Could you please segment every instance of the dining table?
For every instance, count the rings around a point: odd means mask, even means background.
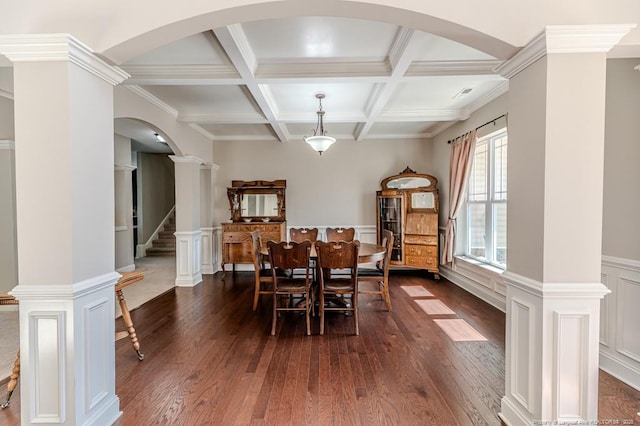
[[[368,263],[372,263],[377,262],[383,260],[386,252],[386,248],[380,245],[369,243],[365,243],[361,242],[358,255],[358,264]],[[313,259],[317,259],[316,247],[313,243],[311,247],[310,258]],[[261,254],[268,257],[269,253],[266,244],[263,244],[261,250]]]

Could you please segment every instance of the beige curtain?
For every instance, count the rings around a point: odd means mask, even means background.
[[[449,196],[449,213],[446,226],[445,241],[441,263],[444,264],[452,262],[455,251],[456,227],[456,220],[459,210],[463,203],[465,190],[471,168],[476,142],[476,129],[458,138],[452,143],[452,147],[450,163]]]

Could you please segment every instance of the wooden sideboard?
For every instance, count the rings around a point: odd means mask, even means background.
[[[233,269],[235,272],[235,264],[253,264],[251,255],[252,245],[250,238],[250,233],[256,230],[260,230],[263,246],[268,240],[281,241],[286,241],[286,222],[253,222],[245,223],[236,222],[232,223],[222,223],[222,270],[225,271],[225,264],[233,264]]]

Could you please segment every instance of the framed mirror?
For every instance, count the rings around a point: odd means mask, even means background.
[[[231,187],[227,188],[227,193],[230,205],[231,219],[234,222],[281,222],[286,221],[285,202],[286,180],[266,181],[236,181],[234,180]]]
[[[417,173],[408,167],[399,174],[391,176],[384,179],[381,184],[383,190],[409,190],[413,189],[436,190],[437,183],[437,179],[430,175]]]
[[[406,194],[407,206],[407,211],[430,212],[437,212],[439,208],[437,184],[437,179],[431,175],[418,173],[408,167],[399,174],[387,177],[381,182],[382,192],[383,195],[401,194]]]

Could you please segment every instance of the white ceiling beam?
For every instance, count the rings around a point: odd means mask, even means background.
[[[378,115],[376,121],[381,122],[432,122],[456,120],[464,120],[470,117],[467,109],[439,109],[437,110],[400,110],[386,111]]]
[[[257,61],[251,49],[248,41],[240,24],[236,24],[226,27],[215,29],[214,32],[219,42],[226,52],[237,71],[243,79],[246,86],[271,126],[280,141],[286,141],[289,137],[286,127],[277,120],[277,108],[273,100],[267,87],[258,83],[255,78],[255,74]]]
[[[356,134],[356,140],[360,141],[366,138],[381,112],[393,94],[396,87],[404,75],[411,64],[413,56],[411,49],[412,41],[415,30],[404,27],[402,27],[397,34],[389,53],[389,61],[392,67],[392,71],[389,82],[381,85],[373,94],[369,101],[367,111],[367,120],[358,130]]]

